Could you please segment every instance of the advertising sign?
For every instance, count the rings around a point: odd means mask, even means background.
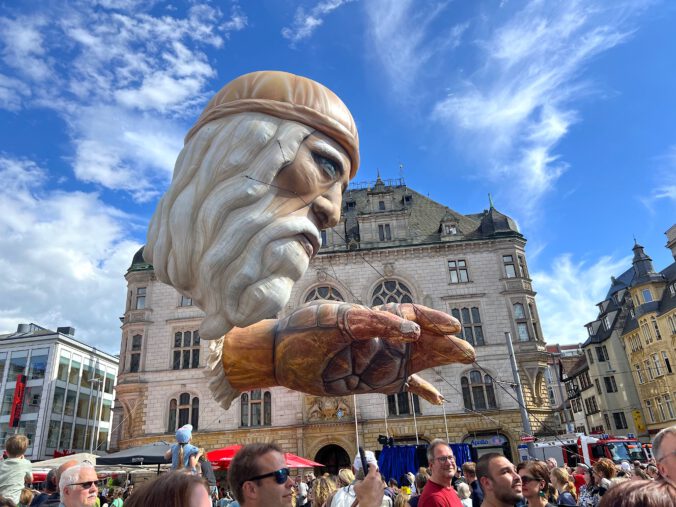
[[[9,422],[9,427],[15,428],[18,427],[23,408],[23,401],[26,382],[26,375],[18,374],[16,381],[15,388]]]

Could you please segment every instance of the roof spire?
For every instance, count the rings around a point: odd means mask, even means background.
[[[491,194],[489,191],[488,195],[490,208],[488,209],[494,209],[494,207]]]

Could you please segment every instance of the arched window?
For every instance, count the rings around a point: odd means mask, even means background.
[[[373,291],[371,301],[372,299],[372,305],[380,305],[388,303],[412,303],[413,301],[410,289],[402,283],[396,280],[388,280],[378,284]]]
[[[494,388],[492,379],[490,375],[484,375],[478,370],[473,370],[461,377],[461,384],[465,409],[472,410],[491,410],[497,408]]]
[[[172,433],[185,424],[191,424],[196,431],[199,426],[199,397],[191,397],[189,393],[182,393],[176,398],[172,398],[169,403],[168,420],[167,432]]]
[[[344,301],[342,294],[336,289],[332,287],[328,286],[320,286],[315,288],[306,296],[305,301],[306,303],[311,301],[318,300],[323,300]]]
[[[244,393],[240,397],[240,425],[244,427],[250,427],[271,426],[271,395],[270,391],[263,392],[259,389]]]

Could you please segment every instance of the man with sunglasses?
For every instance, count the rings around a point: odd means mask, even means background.
[[[430,444],[427,450],[427,458],[429,463],[430,477],[425,486],[418,502],[418,507],[462,507],[462,502],[451,484],[457,469],[453,453],[448,443],[441,439],[435,439]]]
[[[235,497],[241,507],[292,507],[292,495],[293,481],[289,475],[289,470],[286,465],[284,453],[280,447],[273,443],[256,443],[243,446],[233,459],[229,467],[228,480]]]
[[[652,449],[656,462],[657,468],[661,477],[672,484],[676,486],[676,425],[662,429],[654,439]]]
[[[59,484],[61,503],[66,507],[90,507],[96,505],[98,493],[97,483],[98,479],[95,469],[92,465],[86,463],[82,463],[66,470],[62,473]]]

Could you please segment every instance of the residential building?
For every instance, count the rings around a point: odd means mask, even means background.
[[[628,272],[632,278],[628,285],[628,299],[629,315],[622,331],[622,337],[629,360],[629,367],[633,374],[643,409],[643,419],[649,435],[653,436],[661,429],[676,424],[676,362],[676,262],[672,263],[660,272],[654,270],[651,259],[640,244],[633,247],[634,255],[632,269]],[[676,260],[676,224],[666,232],[668,240],[667,245]]]
[[[143,261],[142,250],[135,256],[126,275],[128,294],[122,329],[119,378],[111,446],[123,448],[159,439],[172,439],[175,428],[190,421],[196,429],[194,440],[207,448],[273,438],[289,451],[335,467],[348,465],[356,445],[355,416],[362,445],[377,450],[379,434],[393,437],[397,443],[421,443],[437,437],[474,444],[483,452],[497,450],[514,458],[523,432],[506,345],[506,333],[511,333],[533,431],[541,435],[558,432],[544,379],[548,358],[525,254],[525,240],[512,219],[491,207],[477,214],[462,215],[410,189],[400,180],[384,181],[379,178],[375,183],[352,185],[345,195],[340,225],[321,233],[323,246],[293,290],[282,317],[304,303],[317,299],[341,300],[373,306],[387,302],[416,302],[454,315],[462,324],[462,337],[474,345],[478,360],[472,365],[450,365],[421,372],[422,377],[436,386],[448,402],[438,407],[405,392],[394,395],[371,394],[335,398],[311,396],[280,387],[245,392],[226,412],[214,402],[200,371],[207,359],[208,343],[200,340],[198,329],[204,314],[189,300],[155,278],[152,266]]]
[[[571,405],[566,388],[566,383],[569,378],[568,374],[572,367],[578,363],[580,357],[584,355],[580,344],[568,345],[551,344],[546,346],[548,356],[548,366],[545,372],[545,376],[550,403],[555,410],[559,419],[560,433],[571,433],[575,431],[575,422]]]
[[[566,369],[565,374],[565,389],[572,415],[572,421],[575,432],[589,434],[591,430],[588,417],[599,409],[594,393],[590,390],[594,388],[589,375],[589,367],[586,354],[579,355],[574,363],[564,363]]]
[[[32,324],[19,324],[16,333],[0,335],[0,398],[2,402],[0,409],[0,445],[4,446],[7,436],[17,433],[26,434],[30,443],[25,456],[34,461],[53,457],[56,451],[105,451],[109,440],[112,416],[112,409],[118,365],[117,358],[79,341],[74,338],[75,329],[71,327],[61,327],[54,331]]]
[[[622,340],[622,336],[631,308],[629,287],[632,277],[631,268],[618,277],[611,279],[611,285],[604,300],[597,304],[599,310],[597,318],[586,325],[588,338],[582,346],[587,357],[590,381],[593,388],[587,397],[583,394],[588,425],[591,433],[633,434],[647,441],[648,436],[639,418],[641,405]]]

